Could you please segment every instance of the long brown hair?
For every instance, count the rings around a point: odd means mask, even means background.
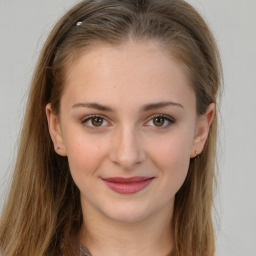
[[[19,255],[24,256],[40,256],[73,255],[75,251],[74,244],[82,223],[82,216],[79,191],[74,183],[70,174],[67,159],[56,154],[49,135],[45,109],[46,105],[50,102],[54,110],[58,115],[60,99],[63,91],[63,82],[68,61],[72,58],[76,58],[80,52],[99,43],[107,43],[113,45],[118,45],[125,43],[127,39],[140,40],[155,40],[170,52],[171,56],[181,63],[187,71],[196,95],[198,114],[204,114],[211,103],[216,103],[217,92],[221,83],[221,65],[218,50],[213,37],[205,22],[195,9],[183,0],[83,0],[64,15],[55,26],[49,36],[43,48],[33,77],[26,110],[14,175],[8,199],[5,205],[0,222],[0,251],[3,256]],[[217,126],[217,118],[215,118],[211,126],[208,138],[202,154],[191,160],[187,177],[183,185],[176,195],[174,211],[175,251],[175,256],[213,256],[215,251],[214,233],[211,214],[212,210],[215,175],[215,165]]]

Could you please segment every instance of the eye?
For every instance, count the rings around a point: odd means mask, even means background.
[[[156,115],[152,117],[147,123],[147,125],[148,125],[161,128],[166,128],[170,126],[170,125],[174,123],[174,119],[168,116],[164,115]]]
[[[108,123],[105,119],[105,118],[99,115],[94,115],[87,117],[83,120],[82,119],[81,123],[86,125],[86,126],[90,128],[94,128],[106,126]]]

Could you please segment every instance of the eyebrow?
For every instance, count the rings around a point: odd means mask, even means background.
[[[162,102],[147,104],[141,107],[140,111],[143,112],[161,108],[169,106],[173,106],[181,108],[185,108],[180,104],[172,101],[168,101],[166,102]],[[89,108],[96,109],[102,111],[114,112],[114,110],[110,107],[100,104],[93,102],[89,102],[87,103],[77,103],[72,106],[72,109],[79,108]]]
[[[102,111],[106,111],[113,112],[113,111],[110,107],[106,106],[96,103],[92,102],[93,103],[78,103],[73,105],[72,108],[81,108],[79,107],[86,108],[91,108],[96,109]]]
[[[169,106],[173,106],[177,107],[184,108],[183,105],[180,104],[172,101],[167,101],[169,102],[163,102],[148,104],[142,107],[142,111],[146,112],[147,111],[155,109],[157,109]]]

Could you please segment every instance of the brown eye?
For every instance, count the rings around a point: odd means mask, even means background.
[[[163,125],[165,121],[166,120],[162,117],[155,117],[154,119],[153,117],[153,122],[155,126],[163,126]]]
[[[102,125],[104,120],[102,119],[104,118],[99,117],[95,117],[91,119],[91,122],[93,126],[101,126]]]
[[[108,123],[105,118],[101,116],[92,115],[87,118],[81,121],[81,125],[82,124],[87,127],[92,129],[95,128],[100,128],[108,125]]]
[[[161,129],[166,128],[167,128],[173,124],[175,123],[175,121],[172,117],[165,115],[158,114],[158,115],[153,116],[147,123],[148,126],[150,126]]]

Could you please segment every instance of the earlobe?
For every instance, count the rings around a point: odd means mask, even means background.
[[[194,138],[193,145],[190,156],[192,158],[196,157],[196,156],[202,152],[209,133],[210,127],[214,119],[216,110],[215,105],[214,103],[213,103],[209,105],[205,114],[199,116],[198,118],[196,130]]]
[[[66,156],[66,151],[65,146],[63,141],[61,129],[59,119],[54,113],[52,109],[51,105],[50,103],[46,105],[46,114],[48,123],[48,127],[51,138],[53,142],[54,148],[56,153],[62,156]]]

